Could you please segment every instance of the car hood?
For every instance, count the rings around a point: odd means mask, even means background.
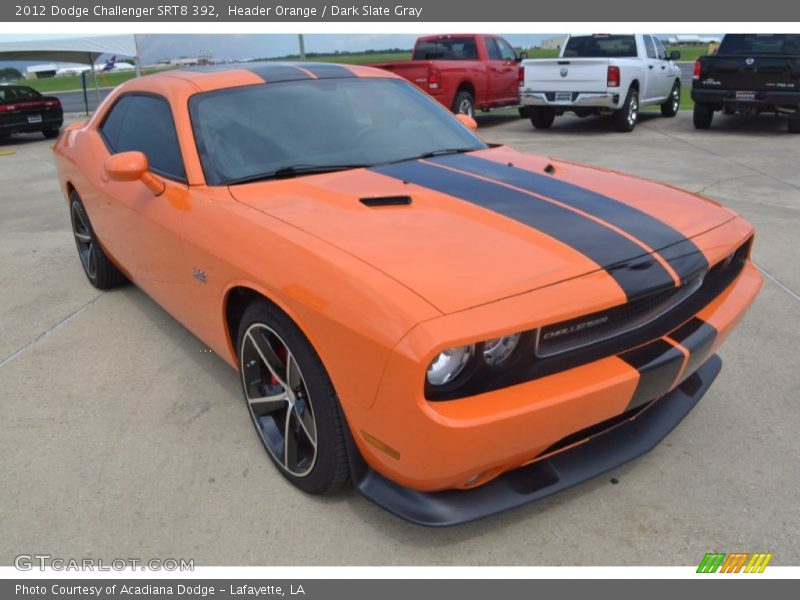
[[[230,191],[236,200],[307,232],[360,259],[412,290],[444,313],[455,312],[594,272],[598,282],[617,291],[623,300],[682,283],[709,266],[691,239],[730,220],[736,215],[717,204],[690,193],[637,178],[499,147],[470,153],[397,163],[385,166],[231,186]]]

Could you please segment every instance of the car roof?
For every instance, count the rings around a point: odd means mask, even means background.
[[[326,62],[310,62],[306,61],[286,62],[263,61],[257,62],[237,63],[191,67],[161,72],[166,75],[197,83],[207,80],[215,75],[223,76],[227,74],[244,71],[254,74],[266,83],[271,83],[311,79],[329,79],[363,77],[380,77],[397,79],[398,76],[388,71],[367,66],[343,64]]]

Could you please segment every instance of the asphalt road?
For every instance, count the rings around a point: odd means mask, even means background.
[[[800,270],[795,259],[800,240],[800,172],[797,168],[797,138],[786,133],[783,120],[721,118],[709,132],[694,132],[689,113],[671,120],[648,114],[633,134],[612,133],[606,119],[558,118],[552,130],[535,132],[527,121],[499,116],[480,118],[482,136],[528,150],[626,171],[702,193],[742,213],[758,227],[754,258],[767,275],[760,297],[722,349],[723,372],[697,407],[660,446],[638,460],[570,490],[500,516],[446,530],[427,529],[401,522],[351,491],[331,498],[308,497],[289,486],[270,464],[254,434],[242,400],[236,373],[134,286],[102,294],[86,283],[71,236],[67,209],[56,182],[49,142],[36,135],[15,137],[0,146],[1,218],[0,223],[0,454],[4,457],[0,495],[0,564],[9,564],[19,553],[44,553],[64,557],[193,557],[197,564],[427,565],[468,564],[696,565],[707,551],[770,551],[775,564],[800,564],[800,423],[797,348],[800,330]]]

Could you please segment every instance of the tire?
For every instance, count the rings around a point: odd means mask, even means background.
[[[532,109],[531,124],[537,129],[549,129],[552,125],[556,116],[554,110],[542,107],[536,107]]]
[[[73,234],[81,263],[88,280],[96,289],[109,289],[127,283],[127,278],[109,259],[98,242],[96,235],[83,205],[77,193],[73,191],[70,195],[70,212]]]
[[[681,88],[680,80],[676,80],[673,86],[669,96],[665,102],[660,107],[662,116],[670,118],[676,116],[680,108]]]
[[[639,96],[637,88],[631,87],[628,91],[625,101],[622,107],[614,113],[613,117],[614,127],[617,132],[631,132],[635,127],[638,120],[639,112]]]
[[[49,128],[51,129],[46,129],[42,130],[42,132],[43,136],[47,139],[53,139],[59,136],[59,129],[57,128]]]
[[[305,336],[289,317],[273,304],[262,298],[252,302],[245,310],[238,329],[237,346],[244,399],[257,434],[268,455],[281,474],[296,487],[309,494],[326,494],[339,490],[350,480],[346,435],[337,395],[322,362]]]
[[[710,105],[703,103],[695,103],[693,111],[693,123],[695,129],[709,129],[713,118],[714,112]]]
[[[459,90],[454,99],[452,107],[452,112],[455,114],[465,114],[473,118],[474,118],[474,99],[471,93],[465,90]]]
[[[796,134],[800,132],[800,117],[790,117],[788,123],[788,132]]]

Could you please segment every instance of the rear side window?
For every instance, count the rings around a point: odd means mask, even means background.
[[[124,97],[116,103],[101,127],[101,131],[112,152],[141,151],[147,156],[150,167],[153,171],[170,178],[181,180],[185,180],[185,172],[179,146],[174,122],[169,104],[166,100],[158,96],[139,94],[131,94]]]
[[[657,57],[657,55],[652,36],[646,35],[642,37],[645,45],[647,57],[653,59]]]
[[[563,57],[586,58],[633,57],[637,56],[636,42],[634,35],[607,35],[597,34],[595,35],[570,37],[565,46]]]

